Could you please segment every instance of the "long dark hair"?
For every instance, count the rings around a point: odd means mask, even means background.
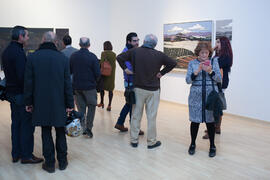
[[[233,55],[231,46],[230,41],[228,38],[223,36],[224,37],[217,38],[219,39],[221,44],[221,48],[220,50],[216,50],[216,56],[223,57],[229,57],[227,58],[231,59],[230,66],[231,67],[233,63]]]

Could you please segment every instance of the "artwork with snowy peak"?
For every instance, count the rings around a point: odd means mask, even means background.
[[[216,23],[216,39],[218,39],[220,37],[224,36],[228,38],[229,38],[230,41],[232,41],[232,19],[229,19],[225,20],[217,20]]]
[[[190,61],[196,58],[194,51],[199,41],[207,41],[211,42],[212,40],[212,33],[213,25],[212,21],[198,21],[196,22],[177,23],[173,24],[165,24],[164,27],[164,53],[170,57],[177,60],[177,64],[176,68],[181,69],[187,69],[189,61]]]

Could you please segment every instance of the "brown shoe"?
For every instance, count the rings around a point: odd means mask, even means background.
[[[35,164],[43,162],[43,159],[41,158],[35,157],[37,156],[32,155],[32,158],[24,160],[21,160],[21,163],[24,164]]]
[[[100,103],[96,105],[98,106],[96,107],[100,107],[104,108],[104,104]]]
[[[111,106],[108,106],[107,109],[107,111],[111,111]]]
[[[205,139],[209,139],[209,136],[207,132],[202,138]]]
[[[140,130],[139,135],[144,135],[144,131]]]
[[[121,131],[119,132],[124,132],[128,131],[128,128],[124,127],[124,125],[122,125],[116,124],[114,128],[118,129],[119,130]]]

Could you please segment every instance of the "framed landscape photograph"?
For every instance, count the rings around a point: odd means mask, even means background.
[[[164,40],[164,53],[170,57],[174,59],[176,59],[177,63],[176,69],[182,70],[186,70],[188,66],[189,61],[190,61],[196,58],[194,51],[199,41],[207,41],[212,42],[213,22],[211,21],[197,21],[195,22],[176,23],[172,24],[164,24],[164,30],[163,34]]]
[[[220,37],[224,36],[228,38],[229,38],[230,41],[232,41],[232,19],[229,19],[225,20],[217,20],[216,23],[216,39],[218,39]]]

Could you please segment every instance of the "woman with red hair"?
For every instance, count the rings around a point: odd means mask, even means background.
[[[215,51],[215,57],[213,57],[218,59],[219,66],[222,77],[222,83],[220,84],[218,84],[219,90],[225,92],[229,84],[229,73],[231,70],[231,69],[233,62],[233,55],[231,46],[230,41],[227,37],[221,37],[216,40],[216,45],[214,49]],[[219,123],[216,124],[216,126],[215,130],[216,134],[221,134],[221,125],[222,117],[221,115]],[[207,129],[206,131],[206,135],[203,136],[203,139],[207,139],[209,138],[208,136]]]

